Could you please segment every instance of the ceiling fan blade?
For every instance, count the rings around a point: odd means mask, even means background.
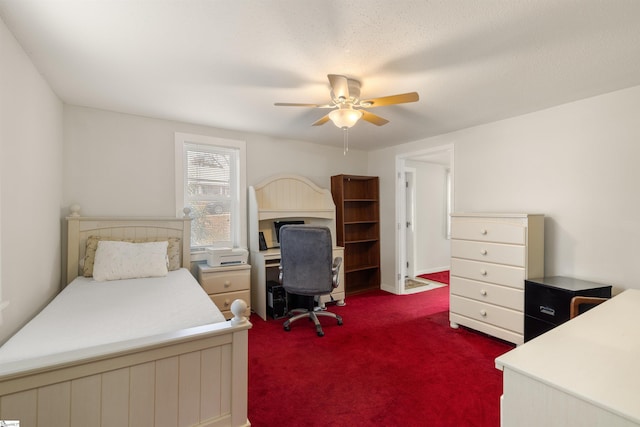
[[[415,102],[419,100],[419,96],[417,92],[408,93],[376,98],[361,101],[360,104],[368,108],[375,107],[404,103]]]
[[[348,100],[350,96],[349,93],[348,80],[345,76],[339,75],[330,74],[326,77],[328,77],[333,93],[336,99],[344,98],[344,100]]]
[[[386,125],[389,121],[379,116],[364,110],[359,110],[363,112],[362,119],[378,126]]]
[[[321,105],[317,104],[293,103],[274,103],[275,106],[282,106],[297,107],[301,107],[322,108],[335,108],[336,106],[337,105],[331,104],[325,104]]]
[[[320,105],[315,104],[295,103],[274,103],[275,106],[284,106],[303,107],[320,107]]]
[[[324,124],[329,121],[329,115],[327,114],[312,124],[312,126],[319,126]]]

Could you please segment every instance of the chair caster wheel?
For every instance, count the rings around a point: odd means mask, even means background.
[[[322,331],[318,331],[317,334],[319,337],[323,337],[324,336],[324,332]]]
[[[292,329],[288,326],[284,326],[283,329],[288,332]]]
[[[337,323],[340,327],[341,326],[343,325],[343,321],[342,320],[338,320]]]

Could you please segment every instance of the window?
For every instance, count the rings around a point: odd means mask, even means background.
[[[245,142],[241,141],[195,135],[176,133],[175,141],[176,161],[176,207],[178,215],[182,215],[184,206],[191,209],[191,245],[192,251],[202,250],[206,247],[246,247],[246,194],[245,171]]]

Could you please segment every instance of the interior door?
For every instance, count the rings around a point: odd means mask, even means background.
[[[411,168],[405,168],[405,199],[406,203],[405,212],[405,226],[406,258],[406,277],[412,278],[415,277],[415,173],[415,169]]]

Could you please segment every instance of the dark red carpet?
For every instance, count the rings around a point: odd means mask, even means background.
[[[448,319],[448,286],[421,293],[399,296],[380,291],[374,291],[350,297],[345,307],[329,306],[330,310],[343,316],[344,326],[338,326],[332,319],[322,318],[325,337],[317,337],[313,326],[307,321],[296,322],[289,333],[282,329],[283,319],[264,321],[252,315],[253,328],[249,332],[249,419],[254,427],[319,426],[499,426],[499,399],[502,392],[502,374],[494,366],[494,358],[511,349],[511,345],[465,329],[450,329]]]
[[[426,274],[420,275],[416,277],[418,277],[428,280],[434,281],[440,283],[447,284],[448,286],[449,282],[449,271],[447,270],[448,271],[444,271]]]

